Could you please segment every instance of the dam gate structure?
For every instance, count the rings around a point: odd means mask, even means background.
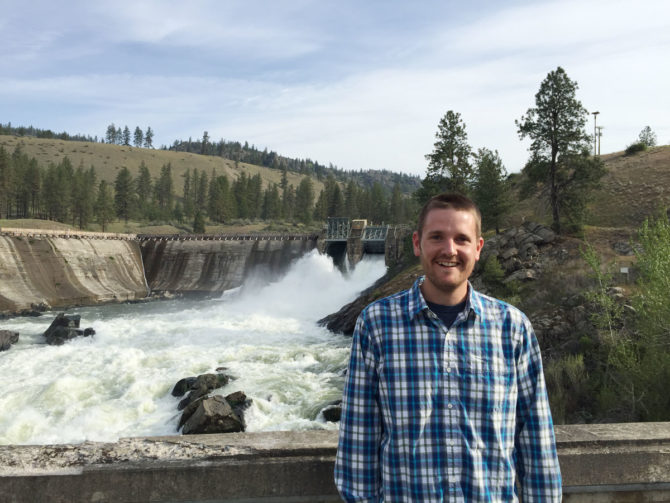
[[[319,250],[330,256],[338,267],[343,268],[346,260],[350,265],[355,265],[367,254],[384,254],[386,265],[392,265],[398,258],[402,247],[397,244],[406,235],[408,230],[403,226],[394,226],[386,224],[378,225],[369,225],[366,219],[351,219],[343,217],[329,217],[323,233],[323,238],[319,240]]]

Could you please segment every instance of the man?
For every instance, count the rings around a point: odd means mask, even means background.
[[[422,209],[413,239],[414,254],[419,257],[425,277],[419,278],[412,288],[372,303],[360,314],[353,337],[351,358],[344,393],[335,479],[344,501],[375,502],[518,501],[517,486],[524,503],[561,501],[561,480],[539,349],[529,320],[516,308],[475,291],[468,280],[483,248],[480,212],[471,200],[458,194],[442,194],[431,199]]]

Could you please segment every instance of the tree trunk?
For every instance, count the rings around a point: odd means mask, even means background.
[[[560,222],[558,198],[556,182],[556,174],[557,164],[556,160],[557,154],[556,149],[552,147],[552,156],[550,168],[550,202],[552,210],[552,215],[553,219],[552,228],[557,234],[560,234]]]

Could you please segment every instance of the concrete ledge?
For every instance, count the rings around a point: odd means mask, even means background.
[[[77,445],[28,446],[0,446],[0,502],[173,502],[186,501],[217,502],[327,502],[340,501],[331,478],[338,434],[333,431],[309,431],[305,432],[278,432],[136,438],[121,439],[118,443],[85,443]],[[568,502],[651,502],[670,501],[670,422],[605,425],[574,425],[557,427],[557,436],[564,483],[564,500]]]

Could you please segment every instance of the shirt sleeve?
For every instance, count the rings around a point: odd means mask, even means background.
[[[335,465],[335,482],[342,498],[347,502],[378,502],[380,498],[380,467],[379,454],[382,430],[378,397],[378,375],[376,367],[377,358],[374,350],[367,310],[358,318],[353,337],[351,355],[343,395],[338,448]]]
[[[551,415],[543,372],[539,345],[529,321],[524,319],[522,325],[521,336],[517,366],[518,391],[517,414],[517,423],[515,439],[517,475],[522,491],[522,499],[523,503],[540,502],[560,502],[562,497],[562,484]]]

